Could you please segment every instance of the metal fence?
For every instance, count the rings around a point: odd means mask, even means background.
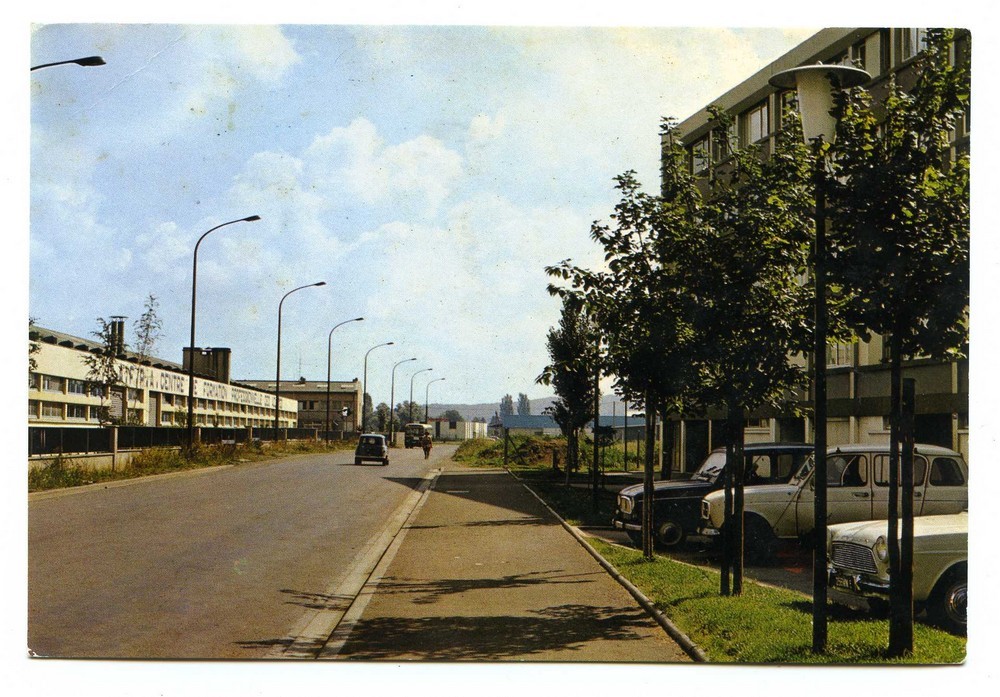
[[[50,455],[64,453],[100,453],[112,451],[112,430],[103,428],[29,427],[29,455]]]

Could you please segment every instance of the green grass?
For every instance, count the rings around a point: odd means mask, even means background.
[[[830,606],[827,652],[821,656],[812,654],[811,598],[795,592],[745,581],[743,596],[722,598],[719,593],[719,573],[713,569],[691,566],[659,555],[654,561],[644,560],[640,551],[591,539],[598,552],[647,595],[662,612],[703,650],[712,662],[731,662],[761,664],[776,663],[875,664],[897,663],[912,664],[954,664],[965,660],[966,639],[917,622],[914,628],[914,654],[904,659],[888,659],[885,654],[888,643],[888,620],[871,619],[866,612],[835,605]]]
[[[340,442],[331,442],[329,448],[322,441],[288,441],[262,445],[258,442],[238,445],[198,446],[187,456],[177,449],[163,448],[152,448],[143,450],[132,456],[128,463],[113,470],[109,468],[95,469],[68,458],[57,458],[45,466],[30,468],[28,474],[28,491],[32,492],[79,486],[90,484],[131,479],[150,475],[223,465],[236,465],[241,463],[262,461],[295,454],[318,453],[352,448],[354,443]]]

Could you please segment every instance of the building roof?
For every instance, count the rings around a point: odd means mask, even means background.
[[[103,344],[91,339],[85,339],[36,325],[29,325],[29,339],[36,341],[89,352],[102,352]],[[185,370],[181,364],[151,356],[145,358],[144,363],[157,368],[180,371]],[[139,356],[135,352],[127,351],[123,353],[127,360],[138,362]]]
[[[505,429],[523,429],[527,430],[552,429],[560,429],[559,425],[549,415],[501,415],[502,427]]]
[[[628,417],[627,419],[623,416],[600,415],[599,424],[602,428],[610,426],[617,429],[626,427],[630,428],[646,426],[644,417]],[[585,427],[592,430],[593,424],[593,419]]]
[[[304,381],[300,380],[281,380],[281,392],[304,394],[302,393],[325,394],[327,390],[327,381],[306,380]],[[330,392],[360,392],[360,382],[356,379],[352,381],[330,381]],[[271,391],[275,390],[275,380],[241,380],[242,384],[249,385],[262,390]]]

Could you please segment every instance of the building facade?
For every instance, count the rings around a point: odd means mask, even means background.
[[[919,28],[835,28],[821,31],[711,102],[732,116],[735,132],[728,134],[742,146],[757,145],[765,158],[773,152],[783,113],[794,100],[794,91],[783,91],[768,85],[769,77],[783,70],[816,63],[853,65],[864,69],[873,77],[866,86],[876,101],[885,97],[891,75],[904,90],[914,79],[912,64],[923,47],[926,30]],[[828,346],[828,442],[832,445],[852,443],[887,443],[889,438],[889,365],[881,337],[875,336],[871,341]],[[915,378],[917,389],[915,429],[917,441],[953,448],[968,457],[969,366],[966,360],[946,362],[924,359],[904,361],[904,378]],[[724,444],[722,413],[671,421],[664,425],[665,454],[673,471],[692,471],[713,448]],[[707,106],[679,124],[692,174],[707,174],[711,168],[724,168],[729,154],[725,138],[713,132],[713,120]],[[791,409],[784,413],[764,412],[752,415],[745,432],[747,442],[778,441],[811,442],[813,426],[807,417],[797,417]],[[969,153],[971,122],[967,114],[958,124],[952,138],[953,155]],[[967,32],[958,32],[952,51],[954,62],[967,60],[971,53],[971,38]],[[791,406],[812,404],[809,391],[796,395]]]
[[[326,430],[328,385],[326,381],[315,381],[302,378],[292,381],[281,380],[280,393],[283,399],[294,400],[297,406],[298,424],[299,428],[313,428],[322,432]],[[362,404],[362,387],[359,379],[355,378],[351,381],[330,381],[329,386],[329,408],[330,430],[335,433],[352,434],[359,430]],[[275,380],[247,380],[242,382],[273,395],[275,390]]]
[[[28,381],[28,426],[92,427],[100,425],[109,416],[120,422],[145,426],[185,426],[187,422],[188,374],[182,365],[154,357],[144,358],[123,350],[116,353],[114,361],[120,376],[120,385],[105,395],[91,378],[87,357],[103,355],[104,349],[98,343],[33,325],[29,330],[29,354],[33,362]],[[194,425],[210,427],[273,427],[275,415],[275,395],[249,385],[197,374],[194,381]],[[294,428],[299,423],[296,400],[281,397],[279,422],[282,428]],[[228,350],[218,350],[220,356],[228,356]]]

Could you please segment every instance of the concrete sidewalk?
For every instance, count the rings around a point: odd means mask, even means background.
[[[505,471],[472,470],[450,465],[435,482],[319,657],[375,660],[688,662],[689,657],[521,484]]]

